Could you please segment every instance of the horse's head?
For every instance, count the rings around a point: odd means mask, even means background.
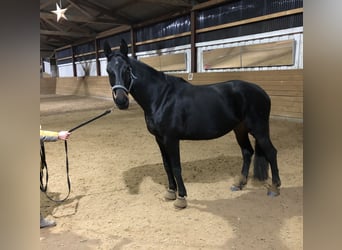
[[[127,43],[123,40],[121,40],[120,51],[112,51],[110,46],[106,40],[104,46],[104,52],[108,62],[107,65],[107,72],[109,76],[109,79],[112,90],[113,99],[115,103],[119,109],[127,109],[129,105],[129,99],[128,95],[132,86],[135,77],[132,73],[132,70],[128,56],[128,48]]]

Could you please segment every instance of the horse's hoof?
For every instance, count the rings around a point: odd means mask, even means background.
[[[176,201],[174,203],[175,208],[182,209],[186,208],[187,206],[187,199],[186,201],[185,197],[178,197]]]
[[[274,186],[272,186],[268,188],[268,190],[267,195],[271,197],[275,197],[280,195],[280,189]]]
[[[243,188],[247,183],[247,178],[241,174],[242,175],[237,176],[235,179],[234,184],[230,187],[231,191],[239,191],[243,189]]]
[[[241,186],[232,185],[230,188],[231,192],[232,190],[233,192],[242,190]]]
[[[166,200],[176,200],[177,196],[176,198],[176,192],[174,190],[168,189],[165,194],[164,197]]]

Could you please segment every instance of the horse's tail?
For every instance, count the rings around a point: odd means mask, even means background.
[[[257,140],[255,143],[254,168],[254,178],[255,178],[261,181],[264,181],[268,179],[268,175],[269,163],[266,158],[265,154],[261,148],[258,144]]]

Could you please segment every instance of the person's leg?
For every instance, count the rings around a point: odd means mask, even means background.
[[[40,228],[51,227],[56,226],[56,222],[55,221],[51,221],[44,218],[43,217],[41,213],[40,214]]]

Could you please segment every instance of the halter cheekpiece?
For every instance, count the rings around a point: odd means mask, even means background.
[[[128,89],[123,85],[116,85],[116,83],[113,87],[112,85],[112,89],[113,93],[116,89],[123,89],[126,93],[126,94],[130,93],[131,88],[133,85],[134,79],[138,79],[137,78],[133,73],[131,67],[130,69],[130,80],[131,78],[130,83]]]

